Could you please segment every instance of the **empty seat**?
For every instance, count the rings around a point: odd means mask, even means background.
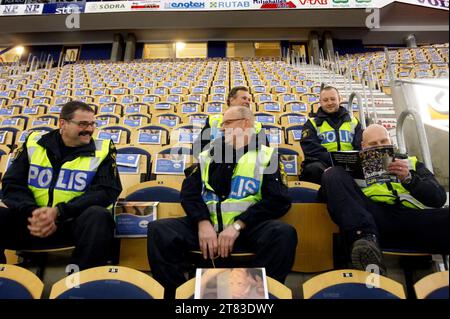
[[[402,284],[383,276],[363,271],[347,269],[342,269],[325,273],[314,277],[303,284],[303,293],[305,299],[405,299],[405,293]]]
[[[104,266],[88,269],[71,275],[59,281],[53,285],[50,294],[50,299],[163,299],[164,289],[160,284],[151,277],[139,271],[130,268],[119,266]]]
[[[0,264],[0,299],[37,299],[41,298],[44,285],[40,279],[35,274],[28,270],[14,265],[4,264]]]

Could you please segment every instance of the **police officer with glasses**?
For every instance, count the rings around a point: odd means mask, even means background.
[[[76,264],[81,269],[104,265],[111,260],[113,251],[114,221],[109,209],[116,200],[122,189],[116,165],[116,150],[111,140],[98,140],[92,137],[95,129],[94,110],[88,105],[78,101],[72,101],[64,105],[61,111],[59,122],[59,128],[48,133],[32,132],[24,143],[16,152],[11,164],[2,180],[2,188],[3,196],[0,209],[0,263],[5,263],[4,249],[44,249],[75,245],[71,263]]]
[[[201,250],[204,259],[227,258],[232,252],[249,251],[256,254],[247,267],[265,267],[268,275],[283,283],[294,262],[297,239],[295,228],[277,219],[287,213],[291,205],[287,187],[283,183],[277,152],[272,148],[265,146],[265,141],[260,142],[254,128],[254,115],[248,107],[229,107],[224,115],[221,127],[223,137],[215,140],[212,146],[199,154],[199,163],[187,169],[181,192],[181,202],[187,217],[159,220],[148,224],[148,255],[153,277],[165,287],[166,298],[173,298],[175,289],[186,281],[184,274],[188,269],[186,262],[186,256],[190,250]]]

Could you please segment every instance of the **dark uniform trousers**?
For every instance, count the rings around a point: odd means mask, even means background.
[[[55,248],[74,245],[75,247],[72,257],[71,263],[77,265],[82,270],[92,267],[104,265],[111,260],[113,251],[114,229],[114,221],[110,211],[103,207],[99,206],[92,206],[83,212],[75,219],[58,224],[56,232],[46,238],[40,238],[31,235],[27,227],[28,223],[27,216],[21,214],[14,210],[6,208],[0,208],[0,263],[6,262],[4,254],[4,249],[11,249],[15,250],[26,249],[44,249]]]
[[[323,174],[320,192],[321,198],[327,201],[329,214],[334,222],[338,225],[345,236],[346,242],[351,243],[355,238],[355,234],[357,230],[377,235],[382,248],[404,249],[411,251],[446,254],[449,252],[449,208],[442,208],[418,210],[401,206],[376,203],[367,198],[348,173],[341,167],[332,167]]]
[[[164,286],[169,296],[174,292],[176,288],[186,281],[184,273],[189,270],[188,258],[187,253],[192,250],[199,250],[198,229],[187,217],[160,220],[150,223],[148,227],[148,257],[153,277]],[[232,251],[247,251],[255,253],[255,257],[244,267],[265,267],[267,275],[281,282],[285,280],[293,265],[297,243],[297,236],[295,228],[279,220],[269,220],[243,230],[237,239]]]
[[[302,169],[301,174],[299,180],[319,184],[320,186],[321,182],[322,174],[327,167],[325,164],[318,160],[316,161],[308,161],[303,163],[302,165]]]

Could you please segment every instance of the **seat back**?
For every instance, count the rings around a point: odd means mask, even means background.
[[[14,265],[4,264],[0,264],[0,299],[38,299],[41,297],[44,285],[40,279],[33,273],[26,269]]]
[[[396,281],[380,275],[362,271],[349,269],[344,269],[329,272],[316,276],[307,281],[303,285],[303,293],[305,299],[406,299],[405,293],[402,285]]]
[[[441,272],[437,272],[429,275],[423,278],[414,284],[414,288],[416,295],[418,299],[449,299],[449,271],[445,271]]]
[[[88,269],[71,275],[59,281],[53,285],[50,294],[50,299],[163,299],[164,289],[160,284],[151,277],[139,271],[130,268],[119,266],[103,266]]]

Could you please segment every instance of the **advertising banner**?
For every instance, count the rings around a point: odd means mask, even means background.
[[[382,8],[394,2],[398,2],[402,3],[449,11],[449,0],[160,0],[110,1],[76,0],[0,0],[0,16],[43,14],[69,14],[74,13],[76,9],[81,13],[100,13],[123,12],[148,11],[221,11],[248,10],[290,10],[313,9],[341,9]]]

